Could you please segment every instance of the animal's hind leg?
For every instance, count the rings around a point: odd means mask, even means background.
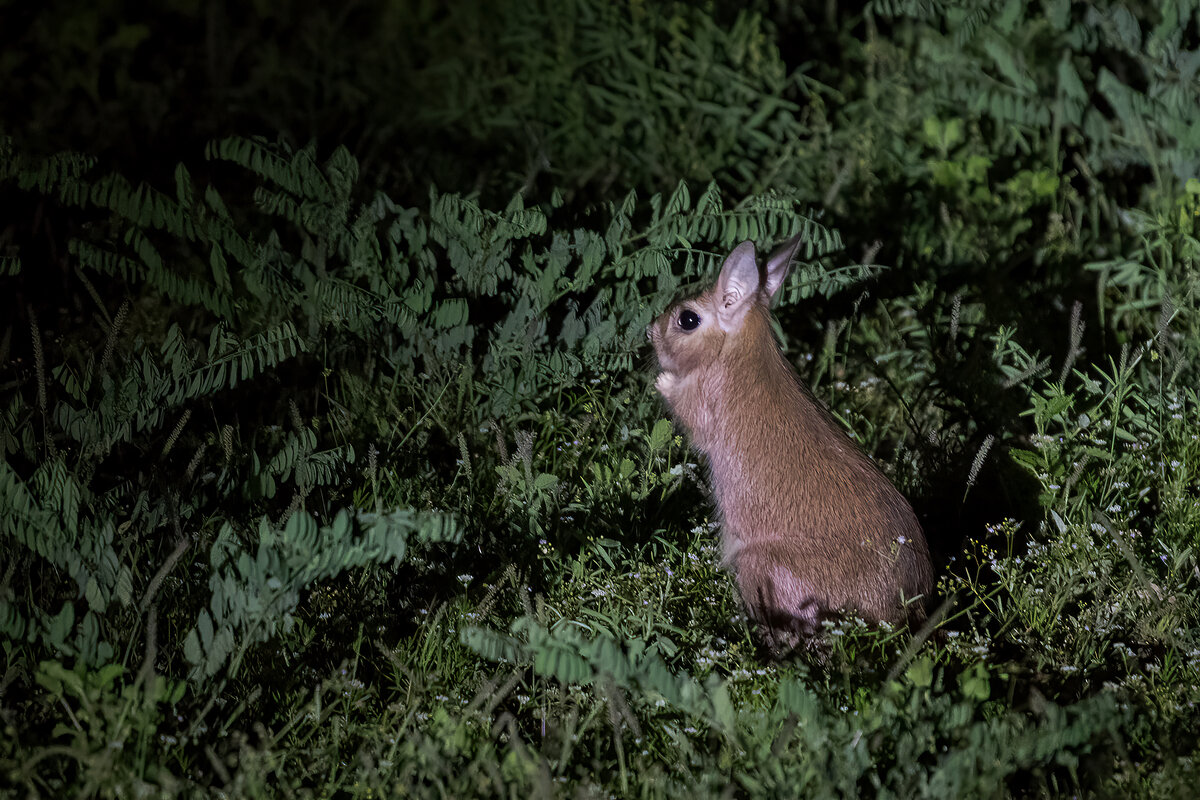
[[[788,652],[811,637],[817,630],[826,610],[819,594],[769,552],[761,552],[754,548],[747,548],[738,554],[736,576],[740,594],[750,617],[758,623],[770,649],[777,654]]]

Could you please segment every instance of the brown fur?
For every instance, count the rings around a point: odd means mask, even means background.
[[[726,259],[718,284],[699,297],[676,304],[653,323],[649,333],[663,370],[655,383],[672,412],[707,458],[721,524],[724,563],[733,573],[750,616],[763,625],[770,642],[794,646],[800,636],[811,634],[823,619],[845,609],[872,621],[917,622],[924,618],[923,600],[932,589],[932,569],[924,534],[909,504],[812,396],[781,353],[770,329],[769,301],[779,289],[799,241],[793,239],[770,258],[764,276],[754,259],[753,245],[745,242]],[[701,323],[691,332],[680,327],[680,314],[686,309],[698,315]]]

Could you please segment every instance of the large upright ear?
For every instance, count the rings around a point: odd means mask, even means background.
[[[797,234],[774,250],[768,259],[766,266],[766,291],[773,300],[780,290],[787,275],[792,261],[801,243],[801,234]]]
[[[722,329],[730,331],[740,326],[741,319],[752,304],[759,288],[760,279],[754,244],[750,241],[745,241],[737,246],[725,260],[716,286],[717,314],[719,324]]]

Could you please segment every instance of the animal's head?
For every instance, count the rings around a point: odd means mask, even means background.
[[[714,366],[731,338],[737,338],[753,313],[760,311],[764,314],[781,288],[800,241],[798,235],[780,247],[760,267],[753,243],[746,241],[737,246],[725,260],[715,285],[698,296],[676,302],[653,322],[648,332],[662,369],[672,382],[677,382],[697,370]]]

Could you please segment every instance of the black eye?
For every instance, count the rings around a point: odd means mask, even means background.
[[[683,309],[678,316],[678,323],[681,329],[688,331],[694,330],[700,325],[701,319],[695,312],[690,309]]]

